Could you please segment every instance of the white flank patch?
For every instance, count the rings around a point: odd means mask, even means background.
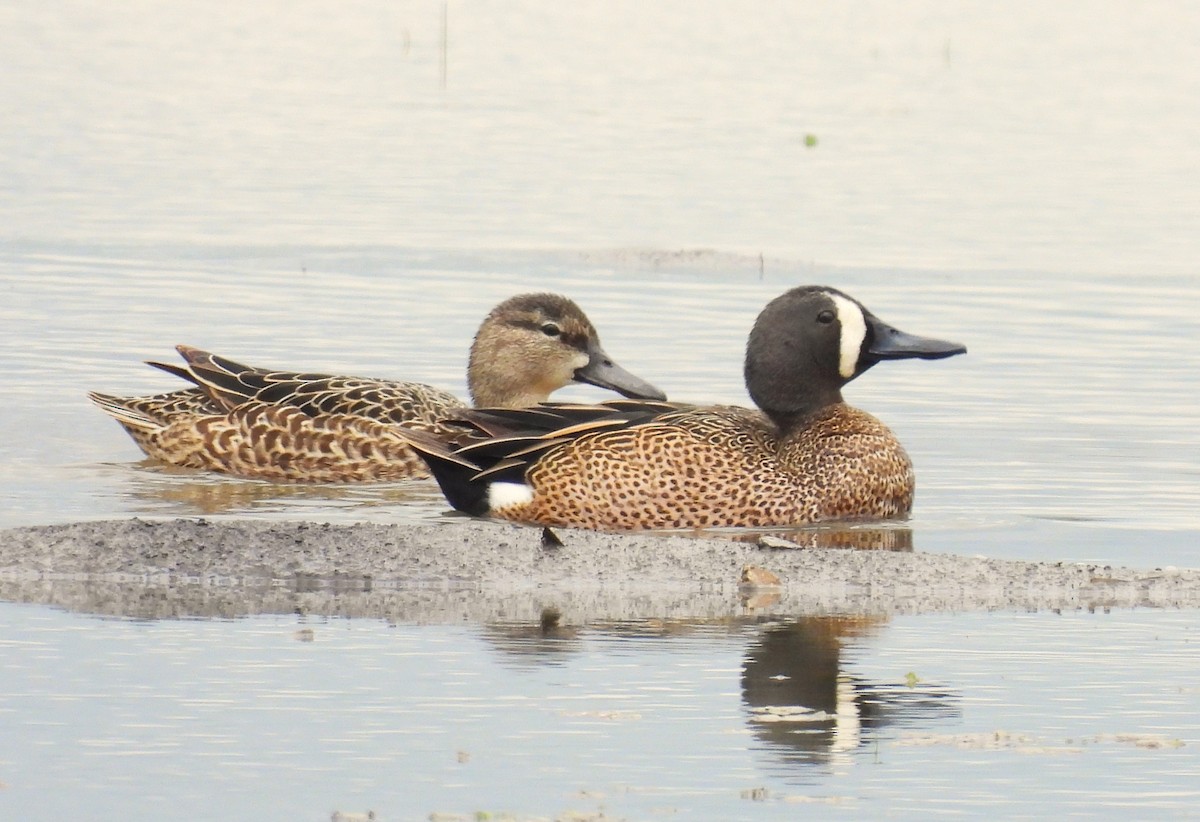
[[[533,498],[533,491],[531,487],[522,483],[496,482],[488,485],[488,506],[490,511],[499,511],[509,506],[529,503]]]
[[[841,331],[839,372],[846,380],[854,376],[867,330],[865,317],[860,307],[852,301],[840,295],[830,294],[829,296],[835,304]]]

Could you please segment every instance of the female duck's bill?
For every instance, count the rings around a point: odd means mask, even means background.
[[[910,460],[890,430],[872,416],[843,403],[841,387],[881,361],[909,358],[938,359],[966,352],[961,344],[908,334],[886,324],[851,297],[833,288],[810,286],[791,290],[767,304],[756,322],[747,345],[745,369],[747,388],[762,412],[725,406],[689,407],[653,402],[612,402],[590,407],[552,406],[530,411],[470,411],[461,416],[489,436],[460,448],[418,432],[411,437],[415,450],[426,460],[451,504],[462,511],[512,520],[613,530],[739,526],[795,525],[835,519],[885,519],[909,514],[915,484]]]
[[[660,389],[625,369],[615,362],[600,346],[598,339],[592,335],[587,341],[588,362],[582,367],[575,370],[572,380],[616,392],[627,398],[651,400],[666,400],[666,395]]]

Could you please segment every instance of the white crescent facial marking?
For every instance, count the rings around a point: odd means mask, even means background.
[[[839,372],[843,378],[849,379],[854,376],[867,330],[866,320],[862,310],[856,303],[841,295],[829,294],[830,299],[834,302],[841,331]]]
[[[531,487],[522,483],[498,482],[489,484],[487,494],[489,511],[498,511],[510,506],[529,503],[533,498],[533,491]]]

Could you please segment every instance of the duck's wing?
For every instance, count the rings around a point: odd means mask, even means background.
[[[246,365],[193,347],[176,346],[187,363],[187,368],[150,363],[199,385],[227,410],[246,402],[294,407],[313,417],[328,415],[346,415],[359,416],[385,423],[429,422],[446,416],[464,407],[462,402],[450,393],[419,383],[317,373],[271,370]]]

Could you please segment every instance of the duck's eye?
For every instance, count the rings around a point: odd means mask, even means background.
[[[834,311],[826,309],[821,311],[817,316],[818,323],[829,324],[833,323],[836,318],[836,315]]]
[[[547,337],[557,337],[561,335],[561,329],[557,324],[548,322],[542,325],[540,329]]]

